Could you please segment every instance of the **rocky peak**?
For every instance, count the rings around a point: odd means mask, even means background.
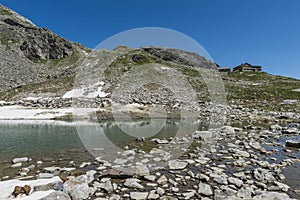
[[[74,50],[72,43],[62,38],[51,31],[45,28],[39,28],[30,21],[17,13],[4,6],[0,5],[0,44],[4,44],[7,46],[11,46],[12,43],[17,44],[18,49],[12,49],[15,51],[21,51],[26,57],[32,61],[37,62],[47,59],[58,59],[65,58],[73,54]],[[13,50],[10,48],[6,48],[6,50]]]

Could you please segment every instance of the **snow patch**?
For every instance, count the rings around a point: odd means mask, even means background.
[[[300,92],[300,89],[293,89],[295,90],[291,90],[294,92]]]
[[[105,97],[108,95],[108,94],[102,91],[103,87],[105,83],[102,81],[101,81],[87,87],[85,87],[78,89],[74,89],[64,94],[62,98],[81,98],[83,97],[88,98]]]
[[[36,186],[50,184],[48,183],[62,182],[62,180],[58,177],[53,177],[55,178],[47,179],[41,179],[28,181],[24,181],[16,179],[5,181],[0,181],[0,199],[2,200],[6,200],[15,199],[11,194],[14,190],[15,186],[21,186],[30,185],[31,189],[31,194],[27,196],[25,195],[20,196],[16,199],[21,200],[37,200],[47,196],[53,192],[55,191],[53,190],[33,192],[32,192],[34,187]]]
[[[42,97],[26,97],[26,100],[31,101],[36,101],[40,99],[42,99]]]
[[[170,68],[169,67],[165,67],[161,66],[161,69],[164,70],[169,70]]]
[[[42,109],[30,108],[21,106],[17,106],[13,105],[15,106],[6,106],[0,107],[0,120],[48,120],[63,116],[68,114],[73,113],[77,115],[87,116],[87,115],[92,112],[96,110],[92,108],[83,108],[79,110],[71,108],[48,109]]]

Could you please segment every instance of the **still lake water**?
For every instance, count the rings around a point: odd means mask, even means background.
[[[196,130],[207,128],[207,124],[198,122],[185,124],[178,121],[167,121],[156,123],[148,121],[142,121],[121,123],[117,123],[112,121],[108,121],[101,123],[74,123],[46,121],[18,121],[0,121],[0,177],[18,171],[10,168],[12,159],[18,157],[27,157],[32,158],[34,162],[41,160],[47,165],[67,165],[71,160],[79,164],[85,161],[93,160],[93,156],[89,153],[87,149],[92,150],[99,149],[108,155],[112,154],[111,146],[122,149],[123,147],[131,144],[136,145],[135,139],[140,137],[151,138],[168,138],[178,136],[189,135]]]

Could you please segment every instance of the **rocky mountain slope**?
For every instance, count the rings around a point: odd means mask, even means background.
[[[5,92],[13,90],[17,93],[22,87],[29,85],[40,84],[40,83],[70,76],[73,72],[72,67],[73,69],[81,54],[84,55],[85,48],[77,44],[67,41],[46,28],[39,28],[27,19],[15,12],[1,5],[0,6],[0,65],[1,69],[0,74],[0,92]]]
[[[197,104],[212,100],[212,91],[221,98],[215,101],[224,102],[221,94],[225,92],[228,103],[242,106],[276,110],[299,111],[300,92],[296,92],[300,87],[300,80],[271,75],[266,73],[244,73],[236,72],[229,74],[218,74],[216,64],[194,53],[179,50],[154,47],[142,47],[138,49],[131,49],[127,47],[119,47],[112,51],[105,50],[93,51],[80,45],[66,40],[45,28],[39,28],[27,19],[7,8],[0,5],[0,99],[7,101],[28,101],[39,99],[40,106],[49,107],[68,107],[73,103],[69,100],[77,96],[72,93],[79,93],[77,97],[88,99],[93,99],[93,103],[99,106],[112,101],[117,101],[124,104],[137,103],[145,105],[150,104],[161,104],[171,107],[189,102],[195,97]],[[147,73],[158,75],[151,77],[147,77]],[[128,91],[130,84],[133,88]]]

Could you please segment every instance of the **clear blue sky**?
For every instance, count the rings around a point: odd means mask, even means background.
[[[28,18],[40,27],[46,27],[68,39],[82,44],[88,47],[93,48],[102,41],[116,34],[129,29],[143,27],[162,27],[172,29],[184,33],[199,42],[216,62],[223,66],[233,67],[243,62],[262,65],[266,72],[300,78],[300,0],[196,0],[78,0],[0,0],[1,4],[7,6]]]

